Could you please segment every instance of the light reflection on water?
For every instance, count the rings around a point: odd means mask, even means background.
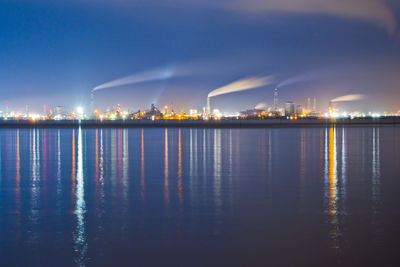
[[[82,130],[80,127],[78,130],[78,146],[77,161],[76,184],[76,200],[74,213],[76,217],[76,228],[74,232],[74,249],[77,255],[76,256],[75,261],[78,266],[85,266],[86,255],[87,251],[86,230],[86,223],[85,219],[86,209],[84,182],[83,165]]]
[[[169,165],[168,156],[169,158],[168,151],[168,129],[165,129],[165,133],[164,150],[164,190],[165,204],[168,209],[169,201]]]
[[[290,265],[291,259],[303,264],[324,263],[328,259],[332,265],[339,263],[381,263],[391,259],[392,246],[400,236],[394,228],[400,221],[398,210],[393,210],[393,203],[400,203],[399,191],[400,129],[395,127],[272,129],[0,129],[0,136],[0,232],[4,263],[42,265],[120,265],[127,262],[140,264],[191,263],[191,259],[196,258],[198,263],[215,265],[228,264],[239,265],[246,262]],[[154,253],[165,257],[151,257]],[[47,258],[40,256],[46,251]]]

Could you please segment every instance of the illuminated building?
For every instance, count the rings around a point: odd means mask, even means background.
[[[302,105],[296,105],[296,114],[299,114],[303,113],[303,109]]]
[[[63,116],[65,115],[64,106],[57,106],[55,109],[55,115],[58,116]]]
[[[285,116],[294,116],[296,113],[296,107],[295,103],[291,101],[287,101],[285,104]]]

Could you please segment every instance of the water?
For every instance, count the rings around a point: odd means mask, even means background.
[[[400,232],[400,127],[349,127],[343,128],[207,129],[0,129],[0,227],[1,265],[74,266],[172,265],[176,266],[233,265],[292,265],[394,265]]]

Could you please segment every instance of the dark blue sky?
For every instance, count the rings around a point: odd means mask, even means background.
[[[400,109],[400,32],[397,25],[400,6],[394,1],[372,0],[236,0],[214,1],[208,0],[122,1],[92,0],[26,1],[0,1],[0,82],[1,98],[0,109],[4,109],[4,100],[8,100],[12,108],[24,110],[25,104],[29,104],[32,110],[39,110],[44,103],[50,106],[63,105],[70,109],[82,104],[89,108],[89,95],[92,88],[115,79],[141,72],[164,69],[172,74],[165,79],[111,88],[96,92],[96,107],[103,108],[119,103],[133,110],[147,107],[153,102],[160,106],[173,104],[175,109],[203,108],[209,91],[239,79],[251,76],[275,75],[276,83],[249,91],[214,97],[212,101],[213,107],[226,111],[238,111],[253,107],[260,102],[272,103],[272,91],[277,84],[289,80],[288,85],[280,88],[281,101],[292,100],[304,104],[307,97],[317,97],[320,109],[327,106],[329,99],[346,94],[361,93],[368,97],[360,102],[342,104],[343,108],[376,111],[396,111]]]

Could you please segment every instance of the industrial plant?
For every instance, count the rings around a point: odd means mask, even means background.
[[[134,121],[179,120],[204,121],[239,120],[243,121],[258,120],[269,120],[276,119],[289,121],[292,120],[304,120],[308,121],[312,120],[341,119],[374,118],[396,117],[400,116],[400,113],[390,114],[363,113],[357,112],[341,112],[336,108],[336,103],[344,101],[354,101],[362,99],[363,95],[356,94],[343,96],[332,99],[329,103],[326,111],[317,110],[317,99],[309,97],[305,100],[305,105],[285,100],[280,104],[278,87],[272,91],[273,99],[273,105],[269,106],[265,103],[261,103],[252,108],[233,114],[222,114],[220,110],[212,107],[212,97],[219,95],[259,87],[269,83],[269,77],[263,77],[261,78],[251,78],[235,82],[223,87],[211,91],[206,98],[205,105],[200,111],[197,109],[191,109],[187,112],[178,112],[173,109],[165,105],[162,110],[153,103],[148,109],[140,110],[126,110],[119,104],[116,105],[103,111],[96,109],[94,104],[95,96],[94,94],[95,90],[92,90],[90,96],[90,111],[85,111],[84,107],[77,107],[73,110],[68,111],[64,106],[55,106],[54,108],[43,105],[43,112],[40,114],[29,112],[29,108],[27,105],[25,112],[9,111],[8,101],[5,102],[6,112],[0,111],[0,121],[7,121],[97,121],[101,122],[112,121]]]

